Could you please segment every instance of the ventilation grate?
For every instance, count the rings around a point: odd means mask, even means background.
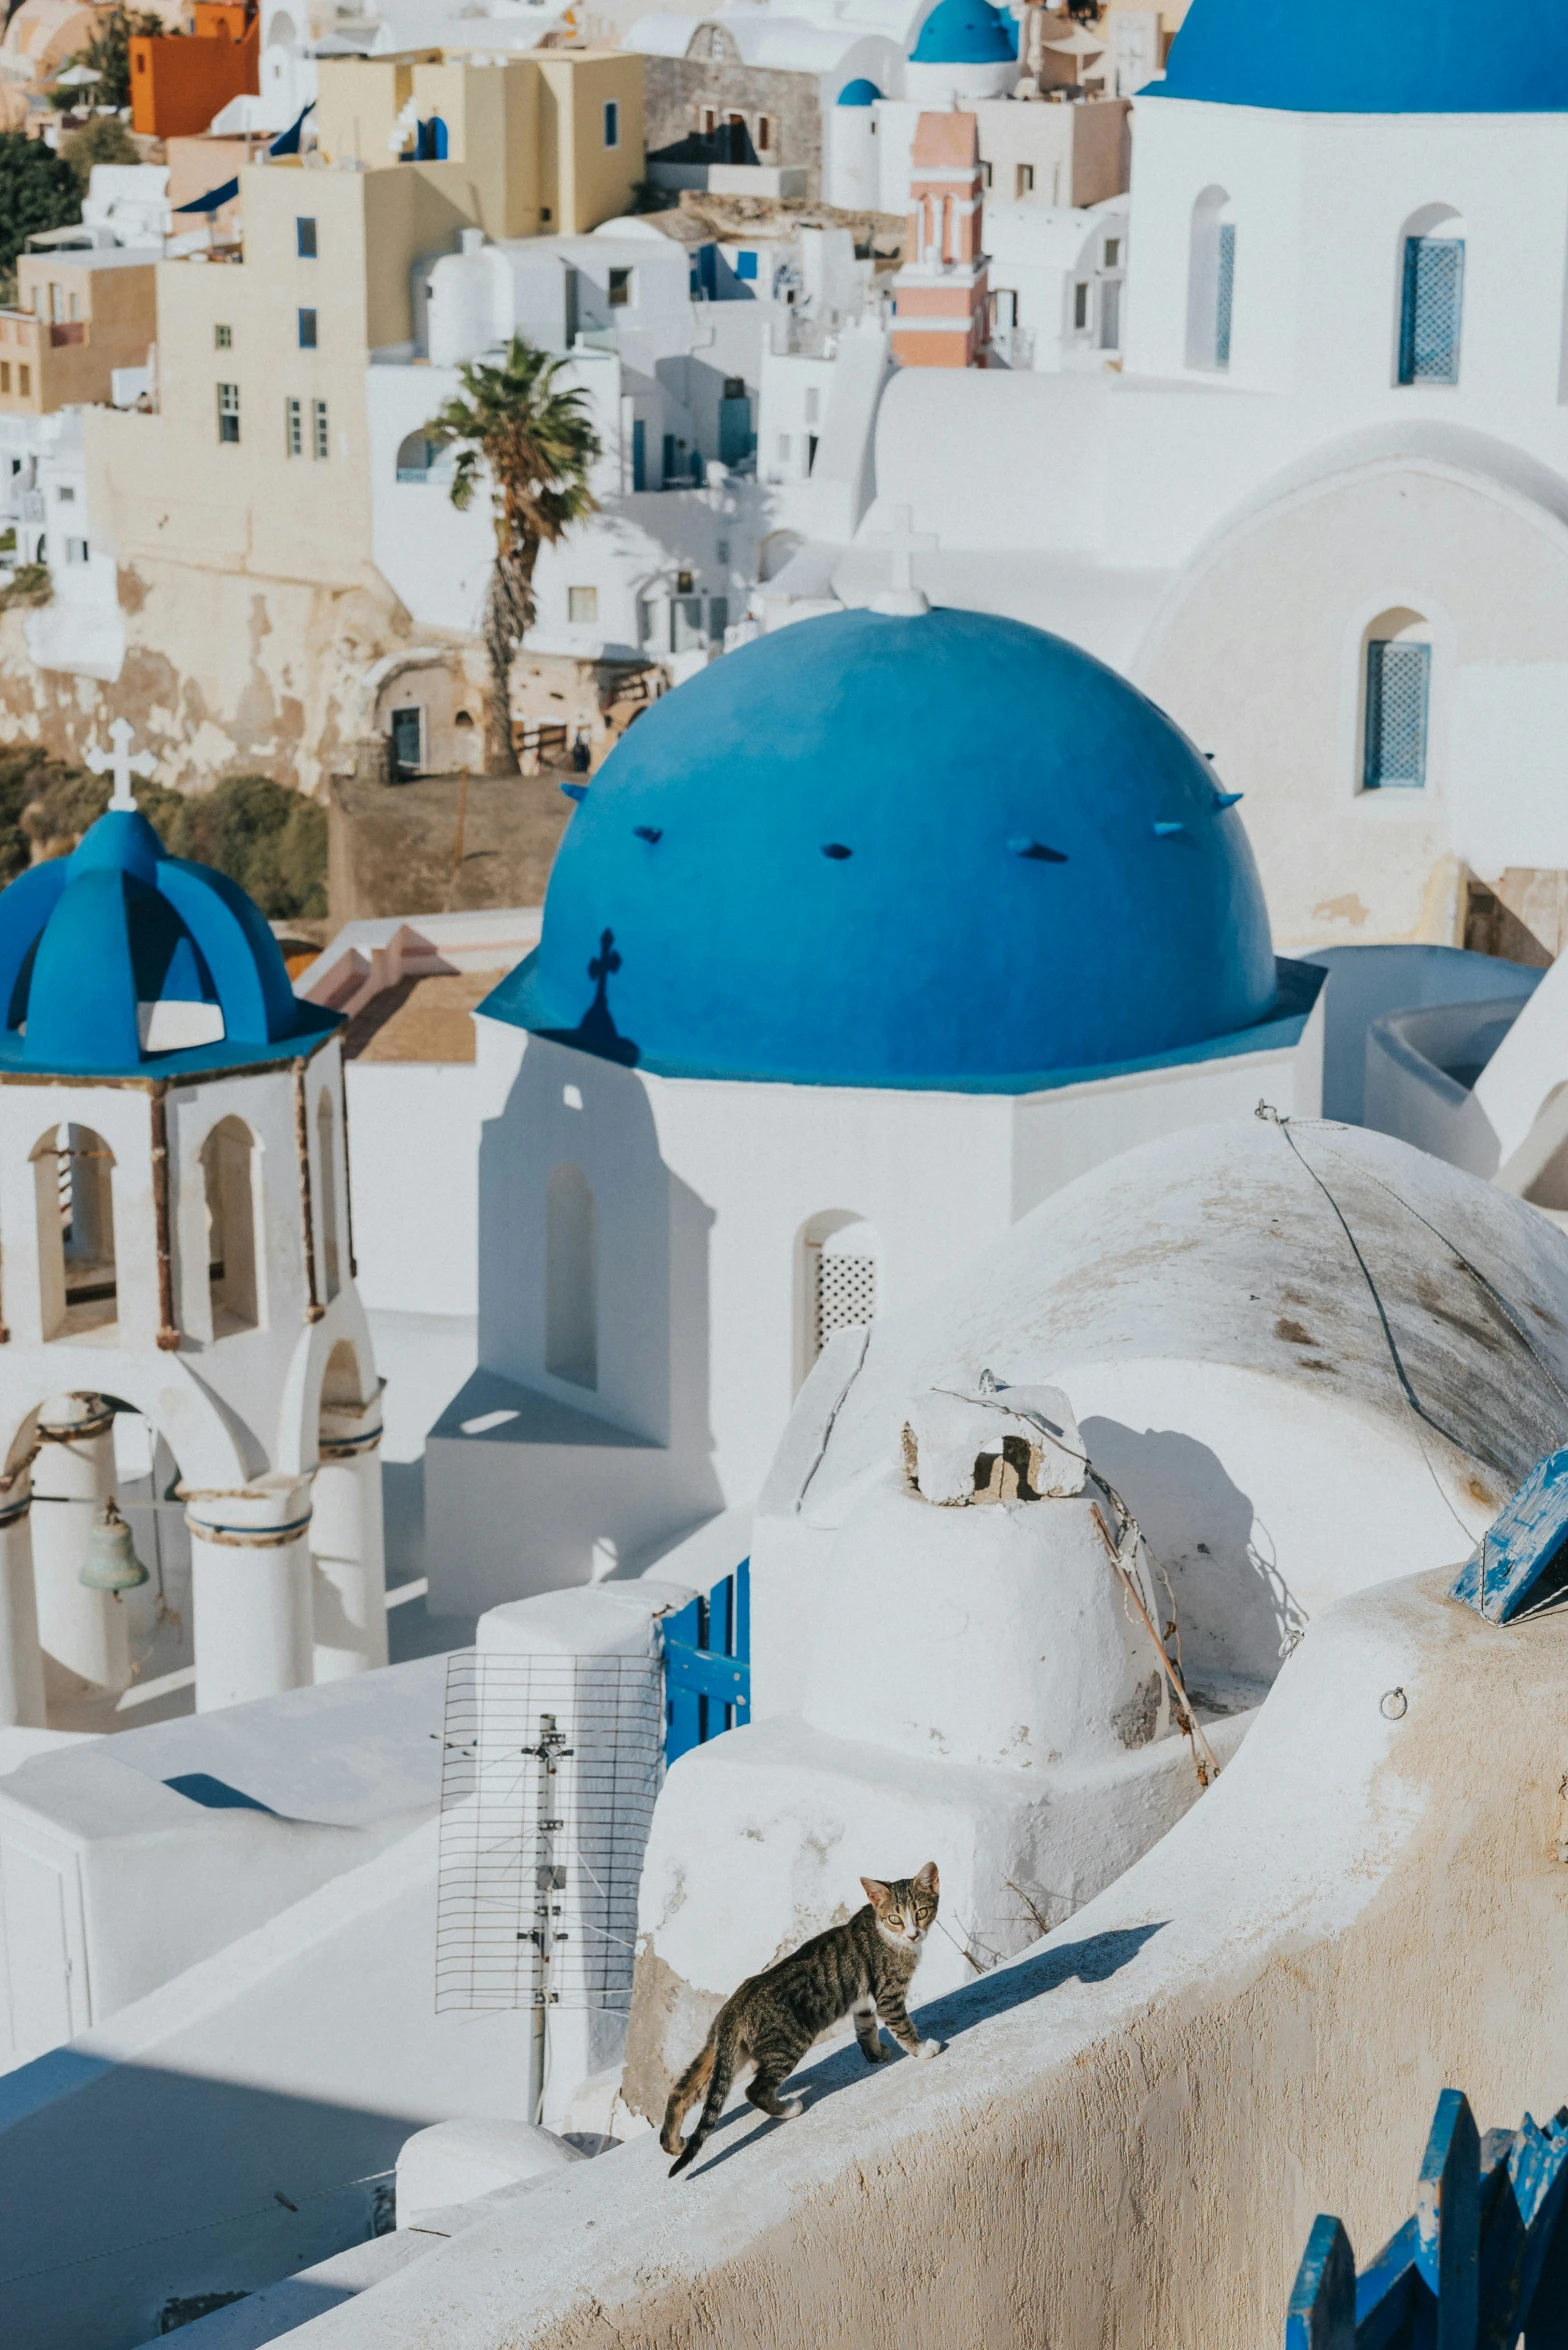
[[[1425,782],[1431,649],[1427,644],[1374,640],[1368,647],[1365,788],[1421,788]]]
[[[816,1254],[815,1344],[818,1354],[832,1334],[846,1327],[867,1323],[876,1317],[876,1258],[866,1255],[835,1254],[819,1248]]]

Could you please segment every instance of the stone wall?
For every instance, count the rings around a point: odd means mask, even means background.
[[[202,789],[224,773],[261,772],[316,795],[330,774],[355,769],[355,744],[368,725],[363,680],[374,665],[415,642],[409,617],[386,587],[330,588],[299,582],[143,559],[119,572],[119,595],[129,643],[118,679],[110,683],[36,667],[29,654],[23,613],[0,616],[0,743],[36,742],[58,756],[78,761],[116,716],[130,721],[140,744],[159,758],[159,779],[184,790]]]
[[[772,144],[764,155],[751,150],[733,161],[808,169],[807,198],[813,202],[819,197],[821,168],[821,117],[816,76],[807,73],[748,67],[737,59],[679,59],[651,56],[645,59],[646,141],[650,162],[700,132],[702,108],[713,107],[722,118],[734,112],[745,116],[749,140],[754,140],[757,115],[767,114],[772,125]],[[732,160],[716,153],[712,160]]]

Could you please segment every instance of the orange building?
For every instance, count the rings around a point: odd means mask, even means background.
[[[195,0],[192,35],[135,36],[130,42],[132,127],[136,133],[165,139],[202,133],[234,96],[259,94],[260,25],[254,0]]]
[[[69,405],[109,403],[113,370],[143,366],[156,335],[156,253],[131,247],[24,254],[18,261],[18,307],[0,311],[0,415],[38,415]]]
[[[956,111],[920,115],[911,156],[911,200],[905,262],[895,277],[894,356],[904,366],[983,367],[988,328],[988,259],[982,249],[982,175],[975,115]]]

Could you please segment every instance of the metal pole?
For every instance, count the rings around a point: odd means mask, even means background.
[[[534,1945],[537,1959],[533,1994],[533,2026],[530,2039],[527,2119],[542,2126],[547,2062],[547,2012],[558,1996],[552,1984],[551,1963],[560,1934],[555,1921],[562,1915],[559,1897],[565,1870],[556,1866],[556,1839],[566,1824],[560,1810],[559,1761],[572,1752],[554,1714],[541,1714],[536,1754],[540,1767],[536,1879]]]

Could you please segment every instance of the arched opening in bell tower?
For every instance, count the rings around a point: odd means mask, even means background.
[[[214,1126],[200,1150],[206,1197],[208,1277],[213,1337],[262,1326],[257,1219],[261,1188],[256,1179],[259,1150],[255,1136],[243,1120],[230,1115]]]
[[[116,1325],[118,1317],[113,1174],[114,1156],[95,1129],[64,1123],[47,1131],[33,1149],[38,1226],[41,1325],[44,1339],[74,1338]]]

